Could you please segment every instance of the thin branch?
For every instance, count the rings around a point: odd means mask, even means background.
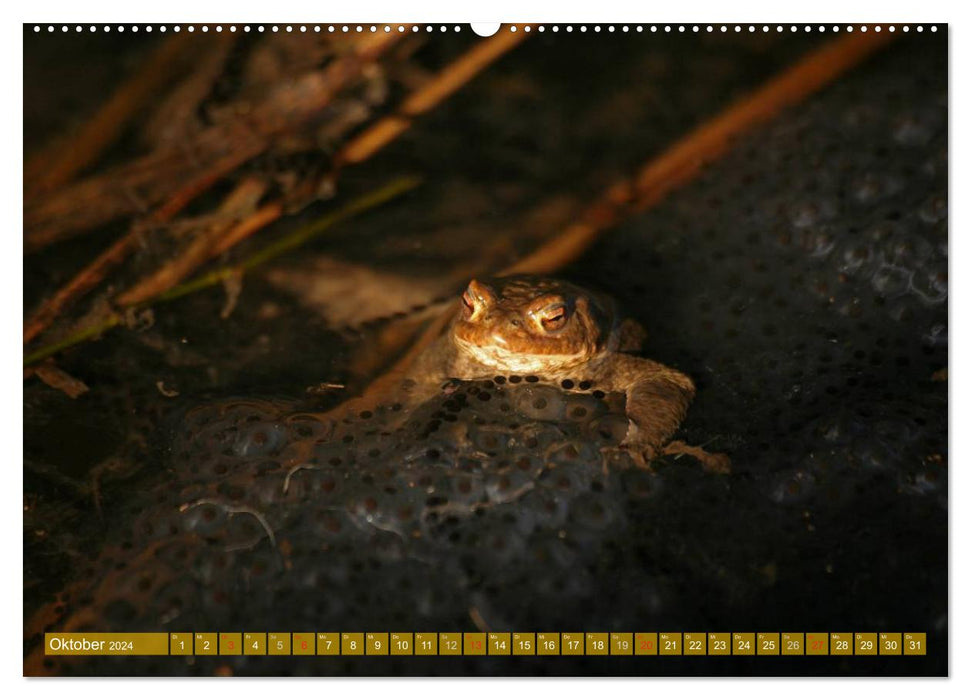
[[[38,350],[25,356],[23,362],[24,367],[28,367],[42,360],[52,356],[68,348],[89,340],[94,339],[124,322],[122,316],[116,313],[109,313],[102,322],[88,326],[69,334],[56,342],[38,349]]]
[[[355,199],[337,211],[276,241],[237,265],[226,266],[181,285],[159,296],[158,300],[171,300],[202,288],[217,284],[227,277],[240,272],[246,272],[302,245],[344,220],[380,205],[418,186],[422,180],[414,177],[403,177],[395,180],[387,185]]]
[[[48,361],[39,365],[35,368],[37,377],[50,387],[60,390],[70,398],[75,399],[88,391],[89,387],[82,382],[58,367],[52,360]]]
[[[45,301],[31,317],[25,322],[23,340],[24,344],[28,343],[49,327],[52,323],[71,302],[87,293],[103,280],[107,273],[127,257],[138,241],[138,231],[133,229],[87,265],[64,286],[57,290],[54,295]]]
[[[132,306],[145,302],[175,286],[211,258],[215,247],[226,230],[232,228],[232,224],[241,212],[252,212],[266,190],[266,183],[258,178],[251,177],[243,180],[224,201],[215,215],[216,222],[206,230],[199,232],[179,255],[148,275],[134,286],[117,297],[116,302],[119,306]]]
[[[339,151],[335,159],[338,165],[359,163],[367,159],[407,130],[416,118],[432,109],[530,35],[521,26],[520,31],[512,32],[505,27],[493,36],[479,43],[406,98],[395,114],[384,117],[355,138]]]

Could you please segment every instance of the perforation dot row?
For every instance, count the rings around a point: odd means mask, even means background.
[[[669,25],[631,26],[569,25],[533,26],[526,25],[521,27],[524,32],[538,31],[567,32],[624,32],[679,33],[750,32],[775,33],[790,32],[834,32],[881,32],[885,28],[879,25],[814,26],[810,25]],[[91,34],[98,31],[122,33],[126,31],[151,33],[155,29],[163,33],[170,31],[177,33],[182,31],[195,32],[223,31],[264,32],[332,33],[391,32],[449,31],[450,27],[443,25],[407,26],[401,25],[244,25],[238,27],[234,25],[175,25],[171,26],[133,25],[127,28],[123,25],[99,27],[91,24],[87,29]],[[46,25],[46,32],[53,33],[59,29],[63,34],[73,30],[77,33],[83,32],[85,27],[78,25]],[[36,34],[45,30],[41,25],[34,25],[33,29]],[[911,31],[911,26],[904,25],[899,28],[905,33]],[[507,28],[511,33],[520,30],[516,24]],[[890,25],[885,29],[890,32],[895,32],[898,26]],[[925,27],[917,24],[914,31],[923,32]],[[461,26],[451,26],[453,32],[463,31]],[[929,31],[937,33],[938,27],[931,24]]]

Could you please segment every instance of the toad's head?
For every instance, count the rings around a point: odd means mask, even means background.
[[[458,349],[478,362],[501,372],[543,375],[583,364],[604,351],[613,325],[613,308],[607,300],[572,284],[553,279],[529,276],[512,276],[483,281],[472,280],[462,296],[462,306],[450,329]]]

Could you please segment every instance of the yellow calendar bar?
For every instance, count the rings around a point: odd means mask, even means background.
[[[45,633],[45,654],[50,655],[94,656],[125,655],[218,656],[254,655],[291,656],[308,655],[329,656],[605,656],[741,656],[750,657],[805,656],[925,656],[927,652],[927,634],[915,632],[782,632],[771,631],[715,632],[579,632],[493,632],[182,632],[158,633]]]

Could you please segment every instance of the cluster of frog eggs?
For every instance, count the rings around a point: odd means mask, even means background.
[[[815,210],[814,204],[808,204],[797,216],[793,229],[780,235],[780,243],[798,246],[820,261],[821,270],[810,278],[810,292],[825,303],[833,305],[838,313],[851,317],[861,316],[861,296],[866,286],[893,319],[904,322],[912,321],[922,313],[920,307],[931,307],[945,304],[947,299],[947,259],[946,202],[942,195],[932,195],[921,207],[919,216],[925,222],[937,225],[926,236],[907,231],[892,220],[875,222],[864,230],[840,237],[828,226],[801,225],[800,218],[807,210]],[[938,333],[931,332],[935,342],[943,342]]]
[[[938,420],[936,410],[931,407],[911,406],[906,417],[888,415],[877,402],[872,404],[839,410],[834,414],[817,419],[805,429],[814,438],[815,448],[800,458],[797,464],[773,473],[765,488],[766,494],[771,500],[782,505],[802,505],[822,495],[830,505],[850,506],[861,490],[886,480],[900,493],[918,497],[932,498],[939,508],[947,510],[947,467],[945,438],[930,437],[926,427]]]
[[[234,625],[246,614],[247,624],[294,625],[352,620],[387,627],[397,615],[411,629],[416,615],[467,622],[469,607],[490,611],[493,597],[503,598],[503,615],[516,607],[501,594],[514,581],[530,581],[532,606],[540,599],[549,618],[572,608],[567,603],[593,594],[596,583],[589,569],[599,559],[604,542],[623,535],[627,503],[655,498],[663,477],[633,468],[626,453],[617,449],[628,427],[621,397],[606,396],[585,382],[546,385],[533,378],[497,378],[493,381],[450,384],[438,397],[413,410],[389,405],[334,421],[269,402],[240,400],[200,407],[186,415],[173,448],[170,474],[132,515],[132,529],[116,553],[106,553],[91,567],[91,580],[103,580],[110,569],[113,585],[79,602],[96,608],[105,628],[190,624]]]
[[[599,448],[620,443],[628,425],[622,410],[611,412],[602,393],[567,393],[558,387],[525,381],[520,385],[492,382],[454,384],[441,397],[411,411],[398,406],[381,407],[336,421],[306,412],[282,414],[277,406],[246,401],[196,410],[189,417],[173,465],[186,502],[220,498],[230,505],[244,501],[254,508],[303,504],[309,499],[322,506],[342,509],[352,516],[404,535],[442,513],[471,513],[476,507],[516,500],[524,490],[554,482],[562,487],[585,473],[585,487],[603,473],[603,464],[613,457]]]
[[[820,133],[818,122],[824,119],[833,145],[857,135],[872,147],[850,157],[834,149],[805,153],[809,167],[795,176],[804,194],[781,203],[775,210],[778,243],[809,255],[817,272],[806,279],[811,293],[845,316],[861,316],[860,303],[870,296],[895,320],[911,323],[946,303],[948,287],[947,212],[946,84],[940,83],[922,103],[908,103],[901,95],[916,89],[924,74],[913,73],[903,76],[883,76],[870,88],[886,109],[858,102],[814,120],[814,147],[828,137]]]

